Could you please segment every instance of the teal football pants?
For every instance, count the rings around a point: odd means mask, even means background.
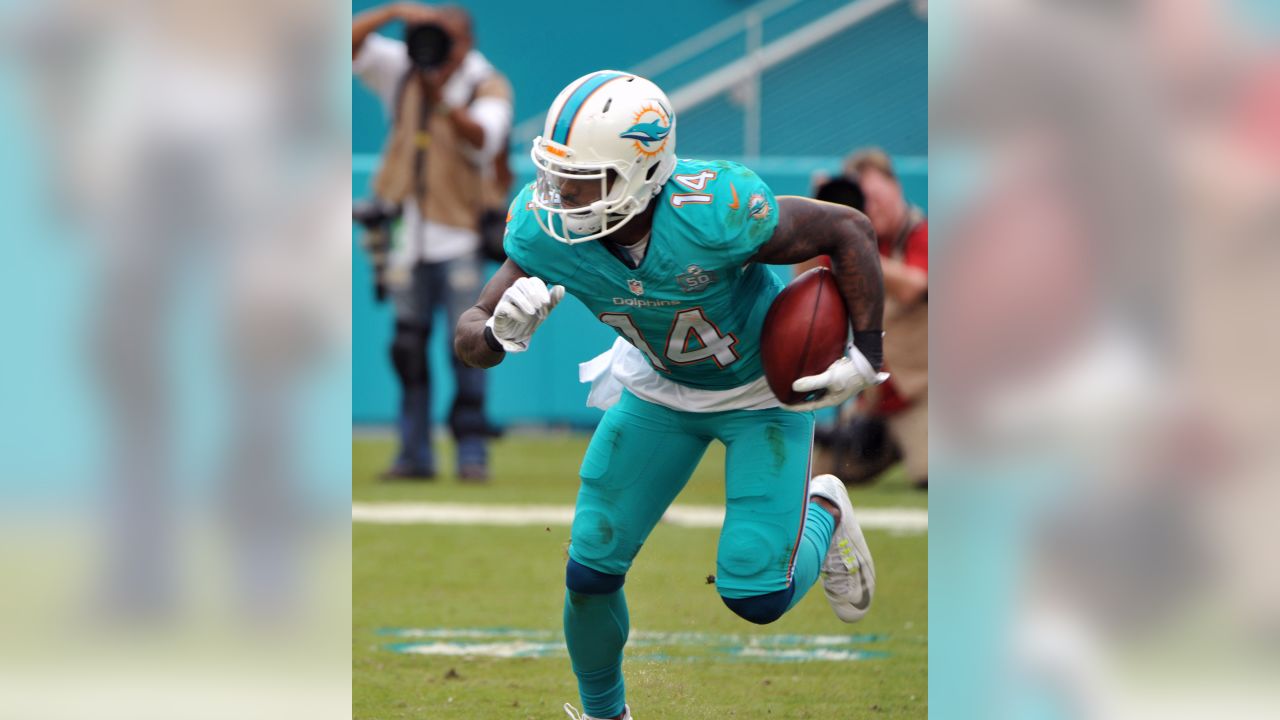
[[[621,671],[622,651],[630,626],[621,582],[648,535],[687,482],[712,439],[726,446],[725,488],[726,512],[717,550],[716,589],[734,611],[756,622],[767,622],[795,604],[815,582],[836,524],[829,514],[807,501],[814,414],[778,409],[705,413],[681,412],[650,403],[624,391],[619,402],[607,411],[590,443],[581,468],[581,480],[571,537],[564,618],[566,639],[586,714],[606,719],[621,714],[625,695]],[[758,597],[777,607],[762,620],[740,610]]]
[[[725,487],[726,513],[717,553],[717,590],[726,598],[742,598],[786,589],[789,581],[806,509],[814,419],[812,413],[796,413],[782,408],[701,413],[677,411],[642,400],[625,391],[617,404],[608,410],[595,432],[583,461],[569,556],[580,564],[604,574],[625,575],[644,541],[686,483],[712,440],[720,440],[726,447]]]

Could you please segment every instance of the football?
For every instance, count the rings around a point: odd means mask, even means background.
[[[785,404],[793,404],[814,398],[809,394],[793,392],[792,384],[798,378],[822,373],[845,352],[849,329],[849,321],[847,309],[831,272],[826,267],[818,267],[805,272],[796,278],[775,298],[766,315],[761,335],[762,363],[769,386],[777,398]]]

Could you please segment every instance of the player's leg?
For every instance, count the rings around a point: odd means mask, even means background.
[[[384,475],[389,478],[434,476],[434,459],[431,444],[431,417],[430,376],[427,355],[427,344],[432,324],[432,309],[427,265],[417,262],[403,285],[392,290],[396,321],[390,352],[392,363],[401,386],[401,404],[398,425],[400,449],[392,468]]]
[[[814,415],[777,409],[723,413],[707,419],[716,425],[717,435],[726,445],[726,517],[721,534],[717,560],[717,588],[727,606],[743,618],[758,624],[770,623],[794,606],[817,580],[838,521],[831,511],[810,500],[809,477]]]
[[[629,619],[622,585],[636,553],[671,502],[683,488],[706,449],[709,439],[688,433],[681,413],[649,403],[624,392],[620,401],[606,412],[592,439],[582,464],[580,484],[566,572],[565,637],[586,715],[597,718],[616,718],[624,712],[625,690],[622,672],[622,653],[629,631]]]

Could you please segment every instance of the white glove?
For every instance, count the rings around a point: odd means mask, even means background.
[[[522,352],[526,350],[532,334],[564,296],[565,288],[559,285],[548,288],[542,279],[535,277],[520,277],[506,290],[497,305],[494,314],[485,323],[506,352]]]
[[[855,346],[849,345],[845,356],[837,360],[825,371],[821,374],[799,378],[793,382],[792,389],[799,393],[826,392],[813,400],[792,405],[785,405],[787,409],[799,412],[809,411],[841,404],[866,389],[888,380],[889,374],[883,372],[877,373],[870,363]]]

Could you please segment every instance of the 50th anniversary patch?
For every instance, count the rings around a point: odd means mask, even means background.
[[[686,293],[694,293],[703,291],[711,284],[718,280],[717,272],[703,270],[697,265],[691,265],[686,268],[686,272],[675,277],[682,291]]]

